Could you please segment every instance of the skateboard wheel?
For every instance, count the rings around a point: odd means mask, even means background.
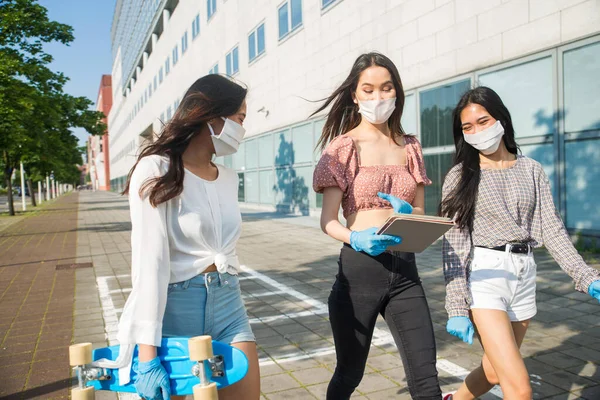
[[[197,384],[193,388],[193,396],[194,400],[218,400],[217,386],[215,382],[211,382],[210,384],[206,385]]]
[[[82,389],[78,388],[73,388],[71,394],[71,399],[74,400],[94,400],[95,398],[95,392],[94,387],[89,386],[91,387],[86,387]]]
[[[88,364],[92,362],[92,343],[81,343],[69,346],[69,361],[71,366],[80,366]]]
[[[195,361],[202,361],[207,360],[214,357],[213,352],[212,344],[212,340],[211,336],[198,336],[189,339],[188,342],[189,352],[190,356],[190,360]]]

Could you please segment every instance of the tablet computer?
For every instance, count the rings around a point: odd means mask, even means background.
[[[398,236],[402,238],[402,243],[388,248],[388,250],[418,253],[423,251],[437,240],[455,225],[450,218],[432,216],[409,214],[395,214],[388,218],[378,231],[377,233]]]

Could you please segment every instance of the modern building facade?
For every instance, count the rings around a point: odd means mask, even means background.
[[[523,153],[542,163],[551,180],[555,201],[568,227],[592,235],[600,235],[600,204],[595,200],[600,193],[600,0],[151,0],[118,0],[113,21],[113,107],[109,116],[112,188],[121,189],[137,152],[170,119],[187,88],[198,78],[209,73],[227,74],[249,86],[247,136],[238,153],[219,161],[237,170],[240,178],[239,200],[246,205],[300,213],[318,212],[322,199],[312,191],[312,172],[320,153],[315,148],[325,116],[309,117],[324,97],[343,81],[358,54],[374,50],[384,53],[397,64],[407,93],[402,123],[406,131],[418,136],[423,146],[428,174],[434,183],[426,189],[426,212],[436,213],[444,176],[451,165],[453,151],[450,112],[464,91],[477,85],[488,85],[500,94],[513,116],[518,142]]]
[[[109,132],[101,136],[90,136],[88,143],[88,162],[91,182],[95,190],[110,190],[110,165]],[[112,106],[112,88],[110,75],[102,75],[96,106],[97,111],[101,111],[108,117]],[[103,118],[102,122],[107,123],[107,118]]]

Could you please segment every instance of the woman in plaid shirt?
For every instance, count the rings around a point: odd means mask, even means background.
[[[528,374],[519,349],[531,319],[536,313],[536,266],[533,256],[533,249],[544,245],[564,271],[573,278],[576,290],[588,293],[600,301],[600,272],[586,265],[573,246],[553,202],[549,181],[540,164],[532,159],[519,155],[510,114],[498,95],[488,87],[478,87],[464,94],[453,113],[453,130],[456,152],[454,165],[445,178],[440,209],[442,215],[454,217],[456,225],[443,238],[443,259],[447,293],[446,306],[449,317],[446,331],[472,345],[475,323],[484,351],[481,366],[471,372],[459,390],[445,399],[473,399],[484,394],[499,383],[506,399],[532,399],[532,393]]]

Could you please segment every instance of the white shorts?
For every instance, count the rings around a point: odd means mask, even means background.
[[[537,312],[536,301],[536,265],[532,253],[526,254],[512,253],[507,250],[503,251],[493,250],[475,246],[469,282],[472,295],[472,301],[471,308],[501,310],[506,311],[510,320],[514,322],[527,320],[533,317]]]

